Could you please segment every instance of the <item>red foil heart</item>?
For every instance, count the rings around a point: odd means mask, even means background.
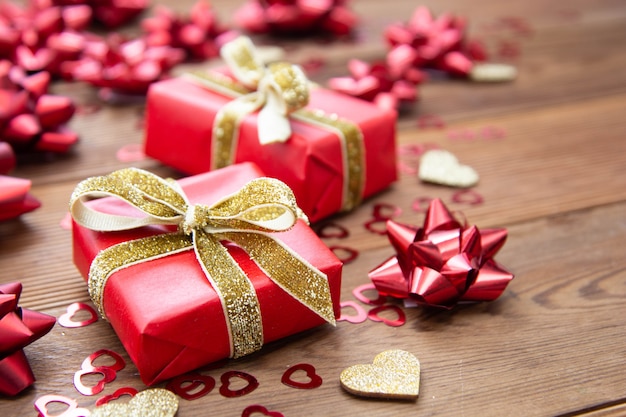
[[[348,264],[354,261],[358,257],[359,253],[357,250],[344,246],[333,245],[328,248],[342,261],[344,265]]]
[[[77,302],[72,304],[67,307],[67,312],[62,315],[58,318],[58,322],[61,326],[70,328],[83,327],[93,323],[98,320],[98,316],[95,310],[90,306],[84,303]],[[87,319],[79,321],[74,321],[73,318],[76,314],[81,311],[85,311],[89,313],[90,317]]]
[[[317,374],[314,366],[306,363],[301,363],[292,366],[285,371],[281,377],[281,381],[283,384],[293,388],[302,389],[312,389],[317,388],[322,385],[323,381],[322,377]],[[292,379],[293,374],[299,371],[304,371],[306,375],[309,380],[308,382],[302,382],[296,381]]]
[[[116,377],[116,373],[113,369],[106,367],[94,367],[91,369],[82,369],[74,373],[74,385],[78,392],[86,396],[90,396],[98,394],[104,390],[105,384],[113,381]],[[82,382],[82,377],[86,375],[93,375],[96,374],[101,374],[102,378],[93,386],[87,386]]]
[[[337,321],[347,321],[351,323],[356,324],[364,322],[368,318],[367,313],[360,305],[352,301],[344,301],[340,303],[340,308],[342,309],[341,316]],[[351,315],[347,314],[342,310],[347,307],[350,307],[356,311],[356,315]]]
[[[266,416],[271,417],[284,417],[284,415],[277,411],[270,411],[265,407],[261,405],[255,404],[256,405],[251,405],[245,408],[242,413],[242,417],[251,417],[255,413],[260,413]]]
[[[244,372],[238,371],[228,371],[221,375],[221,385],[219,391],[222,396],[229,398],[237,397],[246,395],[250,393],[256,389],[259,385],[259,384],[255,377],[251,375]],[[240,389],[236,390],[230,390],[230,382],[231,378],[239,378],[245,380],[248,384],[246,386]]]
[[[196,373],[189,373],[177,377],[171,380],[166,386],[166,388],[183,398],[190,401],[203,397],[212,391],[216,384],[215,379],[209,376]]]
[[[374,305],[380,305],[386,303],[386,297],[380,294],[377,290],[374,284],[368,283],[369,284],[364,284],[357,287],[353,289],[352,293],[355,298],[361,302],[365,304]],[[367,291],[377,291],[377,298],[369,298],[363,294]]]
[[[387,325],[393,327],[398,327],[404,325],[406,322],[406,317],[403,310],[394,305],[386,304],[384,305],[378,306],[371,309],[367,314],[368,318],[373,321],[382,322]],[[378,314],[382,312],[389,310],[393,311],[398,315],[397,319],[391,320],[383,317]]]
[[[108,403],[113,400],[119,399],[121,396],[127,395],[133,397],[139,392],[135,388],[129,387],[123,387],[118,389],[112,394],[101,397],[95,402],[95,406],[100,406]]]
[[[332,222],[328,222],[320,226],[317,230],[317,235],[321,238],[336,238],[341,239],[349,237],[349,231],[344,227],[338,224]]]
[[[86,417],[90,415],[89,409],[79,408],[76,400],[59,395],[53,395],[45,395],[38,398],[37,399],[34,404],[34,408],[38,413],[38,417]],[[60,414],[49,414],[47,406],[54,403],[66,404],[68,408]]]

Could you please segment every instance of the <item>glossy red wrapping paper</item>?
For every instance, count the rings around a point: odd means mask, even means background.
[[[122,269],[111,276],[104,290],[104,306],[110,321],[145,383],[151,385],[229,356],[230,349],[225,317],[219,298],[202,271],[193,251],[189,250]],[[255,287],[261,308],[264,337],[264,344],[325,323],[325,321],[273,283],[269,279],[241,248],[225,243],[231,254],[246,273]],[[276,234],[286,244],[328,276],[335,317],[340,317],[339,300],[342,264],[303,221],[299,221],[291,230]],[[253,163],[235,165],[179,181],[192,203],[211,204],[226,195],[233,193],[250,180],[263,175]],[[87,278],[91,262],[100,250],[121,242],[165,232],[165,227],[151,226],[133,231],[101,233],[84,228],[73,223],[74,261],[82,275]],[[131,215],[134,209],[119,201],[107,198],[94,201],[92,207],[106,213]]]
[[[337,135],[328,130],[291,119],[292,135],[286,142],[260,145],[257,132],[257,113],[245,117],[241,125],[235,162],[254,161],[267,176],[277,178],[286,183],[295,193],[298,204],[313,223],[341,210],[344,173],[340,141]],[[209,171],[211,166],[211,148],[212,126],[216,113],[231,99],[187,80],[177,78],[155,83],[150,87],[147,105],[145,153],[185,173],[196,174]],[[383,110],[372,104],[343,94],[320,88],[312,88],[308,109],[320,109],[329,114],[336,114],[357,124],[363,133],[365,153],[365,178],[362,196],[367,197],[386,188],[396,180],[395,137],[396,114],[394,110]]]

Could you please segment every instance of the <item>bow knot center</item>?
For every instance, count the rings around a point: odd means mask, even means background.
[[[190,235],[194,230],[205,228],[208,224],[208,207],[200,204],[194,204],[189,206],[185,214],[184,220],[181,222],[180,228],[186,235]]]

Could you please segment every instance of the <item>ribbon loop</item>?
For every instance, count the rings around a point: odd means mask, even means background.
[[[270,279],[311,310],[331,323],[335,323],[327,276],[281,242],[271,233],[286,231],[293,227],[299,218],[306,218],[298,207],[291,189],[279,180],[268,178],[260,178],[250,181],[238,191],[209,206],[201,204],[189,204],[183,190],[177,184],[140,169],[130,168],[117,171],[107,176],[89,178],[78,184],[70,200],[70,210],[77,223],[92,230],[103,231],[127,230],[148,225],[165,224],[177,225],[180,232],[163,234],[120,243],[101,251],[92,262],[88,282],[90,294],[103,317],[106,317],[103,300],[104,288],[110,276],[118,270],[140,263],[192,249],[205,275],[221,301],[227,321],[232,357],[239,357],[260,349],[263,343],[261,312],[255,289],[243,270],[221,244],[220,240],[230,240],[248,252]],[[115,196],[145,213],[145,217],[123,216],[95,211],[83,202],[89,197]]]

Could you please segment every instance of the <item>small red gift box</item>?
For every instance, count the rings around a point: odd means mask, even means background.
[[[162,256],[132,264],[122,269],[114,269],[101,292],[101,306],[146,384],[152,384],[233,355],[233,332],[237,320],[228,322],[228,311],[222,300],[228,300],[229,294],[218,293],[213,282],[222,278],[209,273],[212,261],[201,264],[195,248],[188,250],[172,250],[171,243]],[[218,236],[217,246],[226,249],[252,285],[258,301],[262,326],[262,344],[267,343],[325,323],[324,318],[296,299],[299,291],[311,291],[308,285],[286,289],[269,278],[271,268],[259,260],[265,252],[273,252],[266,245],[256,251],[240,247]],[[168,225],[150,225],[128,230],[109,232],[95,231],[81,225],[74,208],[73,239],[75,264],[85,278],[89,277],[90,294],[98,306],[92,286],[94,266],[110,248],[127,244],[130,251],[143,252],[137,239],[155,236],[183,235]],[[338,317],[342,264],[303,220],[296,220],[295,225],[287,231],[270,234],[285,247],[289,248],[300,259],[321,271],[328,301],[326,322]],[[254,164],[244,163],[178,181],[188,200],[198,207],[202,204],[212,207],[262,174]],[[85,207],[98,213],[142,219],[145,215],[124,201],[113,198],[105,198],[86,203]],[[293,258],[278,260],[270,255],[270,260],[278,268],[289,271]],[[188,228],[191,220],[188,213],[180,229]],[[105,257],[104,264],[116,263],[116,257]],[[287,273],[287,280],[299,280]],[[104,177],[95,177],[96,182],[108,179]],[[72,199],[82,189],[80,184]],[[142,170],[139,175],[149,175]]]
[[[147,102],[145,152],[165,164],[190,174],[202,173],[215,168],[221,152],[227,147],[231,155],[226,164],[247,161],[255,162],[266,175],[282,180],[294,191],[299,205],[313,222],[338,212],[351,210],[364,198],[383,190],[396,180],[395,130],[396,114],[394,110],[383,110],[370,103],[319,87],[309,88],[308,106],[287,113],[290,132],[285,141],[261,144],[260,121],[267,106],[245,115],[234,129],[236,146],[221,145],[215,132],[224,130],[215,121],[228,105],[243,94],[280,95],[273,90],[268,93],[259,92],[262,87],[248,86],[255,83],[237,78],[233,83],[232,74],[238,77],[239,69],[229,65],[228,77],[221,72],[166,80],[150,86]],[[276,82],[260,80],[258,85],[272,85],[275,89]],[[273,71],[261,69],[259,78]],[[272,119],[269,126],[278,130],[277,123]],[[207,86],[201,78],[211,79]]]

